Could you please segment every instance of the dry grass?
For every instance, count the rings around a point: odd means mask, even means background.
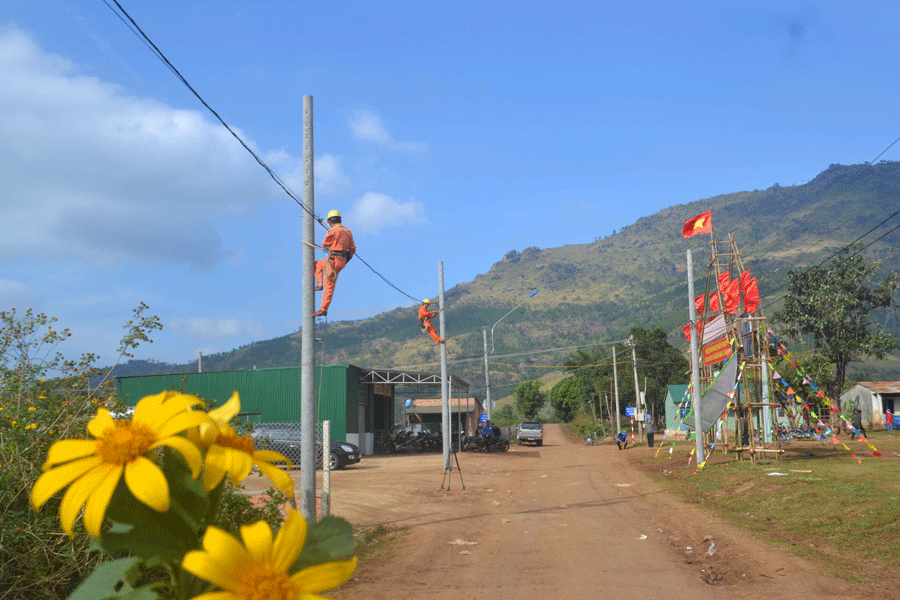
[[[822,564],[837,575],[854,582],[873,582],[892,568],[889,557],[900,556],[900,522],[897,509],[900,498],[900,435],[889,437],[883,432],[875,432],[869,439],[884,457],[875,457],[865,443],[845,441],[858,459],[842,447],[813,441],[794,442],[787,446],[783,460],[765,459],[755,465],[718,452],[710,456],[702,472],[695,473],[695,465],[685,468],[692,445],[682,441],[676,442],[670,459],[668,440],[658,458],[650,455],[641,459],[640,465],[673,492],[710,510],[748,532]]]

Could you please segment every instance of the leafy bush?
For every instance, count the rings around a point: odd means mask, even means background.
[[[51,500],[44,511],[35,512],[29,502],[29,490],[41,472],[48,448],[59,438],[83,437],[87,423],[100,404],[117,409],[111,382],[106,379],[91,387],[91,379],[101,375],[94,366],[97,357],[89,352],[76,359],[66,359],[57,349],[71,335],[68,329],[56,329],[56,319],[28,309],[22,315],[13,310],[0,312],[0,549],[0,598],[64,598],[100,562],[98,556],[89,554],[90,538],[80,532],[72,539],[60,532],[56,514],[60,500]],[[146,317],[142,314],[148,307],[142,303],[135,311],[135,318],[126,325],[127,332],[120,347],[120,357],[143,341],[149,341],[148,331],[161,327],[156,317]]]

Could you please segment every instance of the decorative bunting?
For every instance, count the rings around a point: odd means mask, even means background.
[[[815,396],[822,399],[822,404],[828,407],[829,412],[836,412],[847,429],[852,431],[864,443],[873,451],[873,456],[884,457],[881,453],[856,429],[846,415],[842,414],[838,407],[833,406],[832,402],[817,386],[815,382],[811,380],[784,344],[770,328],[769,335],[774,339],[770,348],[778,348],[777,353],[799,374],[804,375],[804,384],[810,385],[813,389],[817,390]],[[840,443],[861,466],[862,462],[847,445],[839,440],[829,429],[828,433],[832,436],[830,443],[836,445]],[[792,395],[794,392],[782,377],[776,384],[781,384],[788,388],[787,392]],[[813,418],[818,418],[805,402],[803,406]],[[802,403],[801,399],[795,398],[798,404]],[[820,433],[820,440],[825,439]]]

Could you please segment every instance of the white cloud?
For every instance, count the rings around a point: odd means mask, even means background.
[[[418,153],[427,151],[427,144],[420,142],[401,142],[395,141],[389,131],[385,128],[379,115],[367,109],[361,109],[354,112],[347,124],[356,138],[375,142],[391,150],[412,153]]]
[[[384,228],[409,224],[419,224],[427,222],[423,203],[413,201],[405,203],[400,203],[384,193],[367,192],[352,207],[350,213],[351,219],[343,221],[352,229],[364,231],[377,232]]]
[[[192,317],[187,319],[175,318],[171,319],[169,326],[173,331],[201,338],[222,338],[238,336],[249,336],[255,339],[261,339],[266,333],[266,328],[261,324],[253,321],[234,319],[213,319],[202,317]]]
[[[210,219],[217,219],[223,212],[235,214],[281,193],[228,131],[196,111],[176,109],[152,100],[127,96],[119,87],[79,73],[70,61],[42,50],[29,35],[15,28],[0,29],[0,115],[0,180],[4,183],[0,198],[0,253],[6,256],[64,256],[108,263],[129,260],[153,264],[186,265],[207,270],[223,258],[222,242]],[[296,164],[303,162],[282,153],[282,164]],[[244,134],[246,143],[262,154]]]
[[[326,194],[339,194],[344,193],[350,190],[352,186],[349,178],[340,170],[340,159],[332,155],[325,155],[316,159],[314,167],[316,190],[317,193],[321,191]]]
[[[349,177],[340,169],[340,158],[329,154],[316,157],[314,167],[316,194],[335,195],[348,192],[352,187]],[[293,192],[297,197],[302,199],[304,182],[304,176],[303,159],[295,157],[282,151],[267,153],[264,159],[279,175],[282,180]]]

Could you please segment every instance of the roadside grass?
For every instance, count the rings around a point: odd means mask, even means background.
[[[786,445],[783,459],[767,458],[758,460],[754,467],[746,455],[743,461],[717,450],[709,457],[703,470],[697,474],[694,462],[686,469],[692,445],[684,441],[677,441],[670,456],[671,441],[666,441],[657,458],[654,450],[639,446],[634,450],[649,454],[637,460],[641,467],[673,493],[690,502],[701,505],[747,532],[821,564],[829,571],[853,583],[874,583],[893,568],[892,562],[900,553],[900,436],[889,437],[883,432],[876,432],[868,438],[884,457],[876,457],[865,443],[841,437],[858,459],[841,446],[809,440]]]
[[[371,527],[359,528],[354,534],[357,540],[357,545],[355,554],[361,564],[369,563],[387,555],[394,555],[397,542],[409,533],[408,527],[397,527],[384,524],[379,524]]]

